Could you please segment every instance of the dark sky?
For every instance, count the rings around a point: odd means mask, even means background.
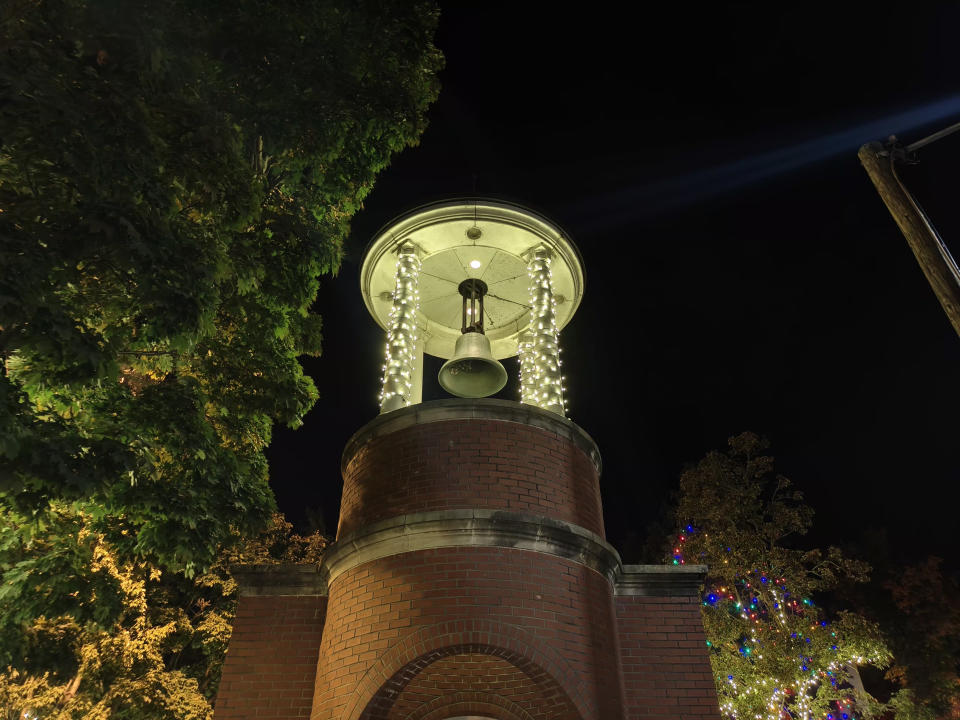
[[[902,237],[855,157],[860,144],[895,133],[908,143],[960,119],[960,6],[870,15],[814,13],[803,7],[701,7],[679,2],[635,15],[576,13],[457,3],[443,8],[437,43],[447,57],[441,93],[420,146],[404,151],[383,174],[358,217],[339,277],[325,280],[316,306],[325,319],[326,354],[304,363],[323,396],[298,432],[277,429],[269,454],[279,507],[303,529],[310,509],[320,510],[330,532],[335,529],[340,493],[339,454],[350,435],[376,415],[383,334],[367,314],[359,291],[358,262],[363,248],[381,224],[416,205],[450,195],[498,195],[530,206],[553,218],[570,233],[584,256],[587,281],[583,305],[562,334],[571,418],[595,438],[604,457],[603,494],[609,539],[628,561],[637,560],[648,526],[657,519],[683,467],[746,428],[770,438],[781,471],[804,490],[817,515],[810,543],[846,543],[882,527],[905,556],[955,550],[953,489],[960,479],[957,415],[960,408],[960,344]],[[920,164],[902,173],[956,255],[960,255],[960,133],[922,150]]]

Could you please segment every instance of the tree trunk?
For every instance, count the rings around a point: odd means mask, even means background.
[[[869,695],[865,689],[857,666],[852,663],[848,663],[846,667],[849,681],[854,691],[854,700],[858,717],[868,720],[873,717],[868,699]]]

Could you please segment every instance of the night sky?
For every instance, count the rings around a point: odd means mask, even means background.
[[[355,222],[346,260],[336,278],[325,279],[316,305],[326,325],[324,357],[303,361],[322,396],[300,430],[277,429],[269,454],[278,505],[302,531],[321,522],[333,534],[339,506],[339,458],[347,438],[376,415],[384,334],[366,312],[359,290],[359,262],[363,248],[381,225],[415,205],[453,195],[497,196],[531,206],[565,227],[583,254],[587,281],[584,302],[562,335],[570,417],[595,439],[605,460],[601,484],[609,539],[628,562],[639,560],[648,529],[659,518],[683,467],[747,428],[771,440],[780,471],[793,479],[817,512],[809,544],[846,544],[883,529],[903,557],[955,551],[953,487],[960,481],[960,341],[855,155],[860,144],[895,134],[909,143],[960,119],[960,6],[856,16],[789,7],[646,5],[642,15],[589,14],[459,3],[442,8],[437,44],[447,57],[441,90],[420,146],[403,152],[382,175]],[[901,173],[956,255],[960,255],[960,133],[921,150],[920,164]],[[426,363],[425,399],[442,395],[434,383],[440,361]],[[506,363],[513,378],[501,397],[518,399],[516,364]]]

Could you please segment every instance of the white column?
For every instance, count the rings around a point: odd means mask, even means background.
[[[419,283],[420,261],[412,243],[399,248],[395,288],[388,326],[383,381],[380,399],[382,413],[401,408],[409,404],[412,394],[414,369],[417,362],[416,354],[418,338],[417,318],[419,306]]]
[[[565,412],[559,354],[558,331],[556,320],[556,302],[553,296],[550,252],[544,249],[539,249],[533,253],[528,263],[528,274],[530,281],[531,319],[528,336],[520,343],[521,365],[522,401],[564,416]]]

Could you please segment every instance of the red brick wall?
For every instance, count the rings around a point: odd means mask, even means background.
[[[342,574],[332,582],[314,697],[313,720],[389,719],[395,697],[434,663],[454,655],[479,654],[500,656],[545,687],[555,682],[566,696],[564,720],[615,720],[623,717],[612,592],[609,582],[601,575],[569,560],[538,553],[503,548],[467,547],[416,551],[373,561]]]
[[[720,716],[697,597],[665,597],[617,596],[616,602],[622,669],[627,702],[627,720],[649,720],[667,718],[675,720],[719,720]]]
[[[215,720],[251,720],[255,719],[289,720],[309,718],[313,695],[317,658],[323,629],[327,598],[322,596],[240,596],[215,708]]]
[[[534,513],[570,522],[604,536],[598,477],[591,459],[572,442],[547,430],[508,421],[488,420],[452,420],[416,425],[374,438],[346,462],[338,537],[355,531],[367,524],[403,514],[435,510],[476,508]]]

